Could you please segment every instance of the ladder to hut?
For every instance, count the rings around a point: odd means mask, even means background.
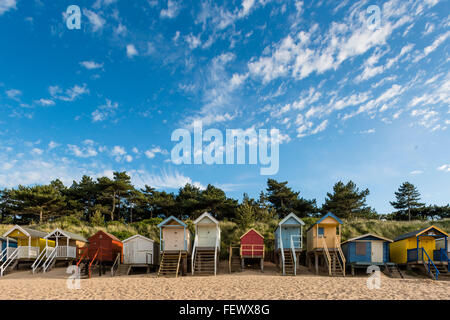
[[[385,263],[385,270],[389,277],[394,278],[404,278],[404,276],[399,267],[396,263]]]
[[[214,275],[216,271],[216,267],[215,260],[216,252],[214,249],[200,250],[198,248],[195,250],[193,265],[193,272],[199,274],[212,274]]]
[[[295,271],[296,265],[294,259],[294,257],[291,249],[283,249],[284,251],[284,271],[285,275],[295,276],[296,274],[296,269]]]
[[[340,244],[336,241],[335,247],[336,246],[335,250],[329,250],[326,243],[325,238],[322,238],[323,250],[325,261],[328,271],[329,276],[335,277],[337,276],[341,276],[345,277],[345,264],[346,260],[340,247]]]
[[[15,248],[9,256],[6,253],[4,254],[5,260],[1,265],[0,268],[0,276],[2,277],[5,273],[6,271],[13,270],[18,264],[19,260],[17,259],[20,247],[16,248]],[[6,250],[8,249],[7,247]]]
[[[92,273],[95,269],[99,267],[99,260],[97,259],[99,252],[100,249],[97,249],[92,259],[89,258],[88,249],[86,248],[80,256],[80,258],[76,264],[77,267],[80,268],[80,274],[82,278],[91,278],[92,274]]]
[[[158,272],[158,276],[163,275],[168,276],[173,275],[178,278],[178,273],[179,273],[182,255],[182,251],[164,251],[161,258],[160,267]]]
[[[240,249],[240,247],[236,247],[230,246],[229,249],[229,254],[228,265],[229,273],[233,273],[232,272],[237,270],[242,271],[241,260],[241,259],[240,255],[233,255],[233,251],[239,251]]]

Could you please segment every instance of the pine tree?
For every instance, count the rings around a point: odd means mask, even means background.
[[[283,218],[293,211],[296,214],[301,217],[305,217],[314,213],[317,211],[316,202],[315,200],[307,200],[303,198],[299,197],[300,192],[294,192],[291,188],[287,186],[288,182],[279,182],[273,179],[268,179],[267,184],[268,186],[266,190],[267,192],[265,198],[271,203],[273,207],[277,212],[280,218]]]
[[[397,192],[395,192],[396,201],[389,202],[393,207],[398,210],[398,214],[403,215],[408,214],[408,220],[411,221],[411,211],[415,209],[420,208],[424,206],[424,204],[419,202],[420,200],[420,194],[416,187],[412,184],[408,182],[404,182],[399,188]]]
[[[354,182],[350,181],[346,184],[339,180],[333,187],[333,193],[328,193],[322,208],[323,213],[331,212],[338,217],[352,219],[359,216],[373,216],[374,210],[366,205],[366,197],[370,194],[369,189],[367,189],[360,191]]]

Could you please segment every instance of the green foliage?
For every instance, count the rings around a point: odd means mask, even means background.
[[[267,187],[265,197],[272,205],[278,214],[278,218],[283,218],[289,214],[289,213],[294,212],[297,216],[301,217],[305,217],[315,213],[318,211],[316,205],[316,200],[307,200],[303,198],[299,197],[300,192],[294,192],[291,188],[287,186],[288,182],[279,182],[273,179],[268,179],[267,183]]]
[[[93,216],[92,216],[90,221],[93,226],[104,226],[105,222],[104,217],[101,213],[100,210],[97,210]]]
[[[415,212],[417,213],[417,209],[424,207],[424,204],[419,202],[420,200],[420,194],[416,187],[412,184],[408,182],[404,182],[399,188],[397,192],[395,192],[396,201],[390,202],[393,207],[398,210],[396,213],[396,218],[399,220],[403,220],[407,218],[411,221],[412,214],[412,210],[416,210]]]
[[[370,217],[376,215],[375,211],[366,205],[366,198],[370,193],[368,189],[360,191],[354,182],[350,181],[346,184],[340,181],[333,186],[333,193],[327,193],[327,197],[323,206],[322,207],[322,213],[331,212],[340,218],[351,219],[358,217]]]

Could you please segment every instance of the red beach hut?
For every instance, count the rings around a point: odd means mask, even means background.
[[[264,237],[258,232],[254,228],[250,229],[240,237],[240,253],[242,264],[243,269],[245,264],[244,259],[260,259],[261,267],[261,271],[263,271],[264,254],[265,250],[264,241]]]

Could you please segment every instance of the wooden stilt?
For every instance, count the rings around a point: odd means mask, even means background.
[[[319,261],[317,252],[314,253],[315,259],[315,270],[317,276],[319,273]]]

